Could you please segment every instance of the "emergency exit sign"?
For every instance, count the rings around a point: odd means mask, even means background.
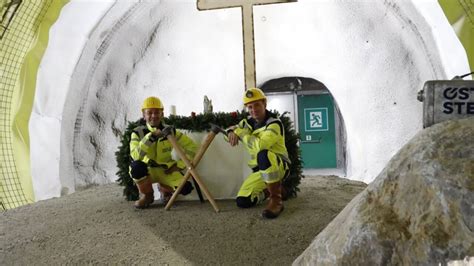
[[[326,108],[305,108],[304,111],[305,130],[306,132],[317,131],[327,131],[329,130],[328,123],[328,109]]]

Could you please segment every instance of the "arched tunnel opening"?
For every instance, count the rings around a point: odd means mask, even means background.
[[[315,79],[306,77],[282,77],[269,80],[265,82],[261,85],[262,90],[268,95],[268,109],[274,109],[282,114],[286,112],[290,118],[294,123],[295,130],[299,133],[300,141],[299,143],[302,154],[303,166],[306,172],[310,173],[323,169],[337,171],[346,174],[346,132],[343,118],[336,100],[329,89],[321,82]]]

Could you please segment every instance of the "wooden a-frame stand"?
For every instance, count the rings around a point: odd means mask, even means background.
[[[171,198],[165,206],[165,210],[169,210],[186,183],[189,178],[193,177],[198,184],[202,191],[210,202],[216,213],[220,211],[214,199],[201,179],[195,168],[196,168],[203,156],[206,151],[215,137],[219,132],[226,133],[223,129],[211,123],[211,131],[207,135],[205,140],[202,144],[200,148],[194,158],[192,162],[188,159],[185,153],[179,145],[175,137],[171,132],[166,136],[175,150],[179,156],[187,166],[187,170],[185,174],[181,183],[173,194]]]

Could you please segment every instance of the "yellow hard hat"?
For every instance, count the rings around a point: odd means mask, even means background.
[[[142,105],[142,106],[141,110],[143,111],[145,109],[152,108],[156,108],[163,109],[163,105],[160,99],[152,96],[145,99]]]
[[[258,88],[249,88],[245,93],[243,99],[244,105],[249,104],[247,103],[253,102],[259,100],[266,99],[266,97],[262,90]]]

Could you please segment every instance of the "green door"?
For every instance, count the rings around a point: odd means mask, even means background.
[[[302,159],[304,163],[304,168],[337,168],[335,123],[333,99],[330,94],[318,94],[316,95],[297,95],[298,117],[298,126],[301,139],[300,144],[302,152]]]

